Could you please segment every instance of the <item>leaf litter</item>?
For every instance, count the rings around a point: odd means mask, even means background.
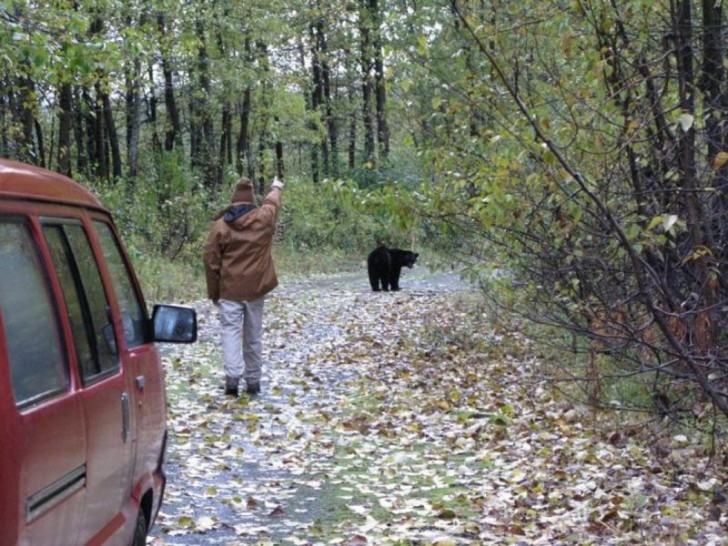
[[[261,396],[224,397],[215,310],[208,302],[197,302],[201,340],[193,346],[164,347],[169,397],[168,483],[163,507],[150,534],[150,543],[160,546],[199,544],[385,545],[574,544],[725,544],[728,520],[723,469],[709,464],[697,439],[681,435],[664,439],[660,451],[563,399],[538,376],[537,352],[518,332],[497,329],[478,311],[477,294],[452,279],[419,274],[399,293],[370,293],[360,275],[279,287],[267,300],[264,344],[267,361]]]

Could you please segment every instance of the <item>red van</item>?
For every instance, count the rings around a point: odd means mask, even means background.
[[[141,546],[161,504],[165,482],[164,459],[167,434],[164,375],[154,342],[195,342],[197,334],[196,316],[193,309],[162,305],[155,307],[150,317],[138,283],[109,212],[87,190],[67,177],[27,165],[0,159],[0,545],[58,546],[97,545]]]

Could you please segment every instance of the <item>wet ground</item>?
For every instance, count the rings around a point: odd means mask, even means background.
[[[340,489],[328,488],[327,479],[334,462],[335,438],[328,447],[324,420],[345,404],[353,385],[361,383],[360,368],[345,346],[352,340],[350,333],[368,321],[377,332],[380,311],[389,320],[399,301],[468,289],[454,273],[432,273],[421,267],[404,273],[399,293],[371,293],[364,273],[316,277],[294,282],[283,281],[266,302],[265,368],[262,394],[251,398],[244,394],[237,400],[223,396],[217,320],[212,306],[204,301],[194,303],[199,315],[199,342],[191,347],[165,347],[170,401],[170,443],[168,451],[168,485],[164,505],[150,536],[156,545],[307,544],[332,520],[340,520],[343,503]],[[371,339],[371,347],[363,351],[376,351],[377,339]]]
[[[480,546],[497,544],[581,546],[585,544],[651,544],[690,545],[725,544],[728,533],[728,508],[717,494],[728,480],[722,467],[704,451],[701,439],[656,428],[648,438],[632,434],[623,415],[599,414],[570,403],[545,377],[534,346],[517,330],[491,318],[473,290],[453,273],[430,273],[423,266],[405,272],[400,293],[371,293],[364,272],[283,281],[266,302],[264,351],[267,362],[260,396],[224,397],[216,313],[207,301],[193,303],[199,312],[200,341],[192,346],[167,347],[165,358],[169,399],[168,485],[164,505],[149,538],[154,546],[209,545]]]

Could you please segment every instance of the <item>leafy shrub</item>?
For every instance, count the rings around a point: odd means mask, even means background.
[[[184,293],[192,278],[199,277],[201,269],[201,246],[208,229],[211,217],[211,211],[218,203],[184,166],[188,163],[175,152],[161,155],[152,170],[132,179],[121,179],[114,182],[106,181],[87,183],[114,216],[129,254],[150,299],[166,299]]]
[[[217,193],[206,189],[186,167],[187,163],[175,153],[162,155],[149,172],[132,180],[122,179],[113,183],[101,182],[89,184],[115,216],[123,239],[147,292],[155,299],[188,298],[194,293],[203,293],[202,248],[214,214],[227,205],[237,176],[233,172]],[[358,267],[372,249],[379,244],[409,248],[418,230],[414,216],[408,214],[408,204],[404,204],[398,186],[383,186],[374,190],[365,190],[352,180],[325,180],[319,183],[298,179],[289,179],[283,197],[283,205],[277,231],[277,241],[274,250],[279,271],[328,272]]]
[[[373,199],[371,194],[360,189],[354,182],[339,180],[326,180],[317,184],[305,181],[292,181],[286,187],[282,217],[280,221],[279,235],[284,245],[290,250],[314,254],[335,252],[345,255],[365,256],[379,243],[394,245],[408,240],[408,229],[392,220],[391,211],[381,200]]]

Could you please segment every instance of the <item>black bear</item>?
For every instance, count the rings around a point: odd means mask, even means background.
[[[380,282],[382,291],[398,291],[400,274],[403,266],[410,268],[414,266],[418,254],[407,250],[395,249],[390,249],[384,246],[380,246],[369,254],[367,262],[369,280],[373,291],[380,291]]]

